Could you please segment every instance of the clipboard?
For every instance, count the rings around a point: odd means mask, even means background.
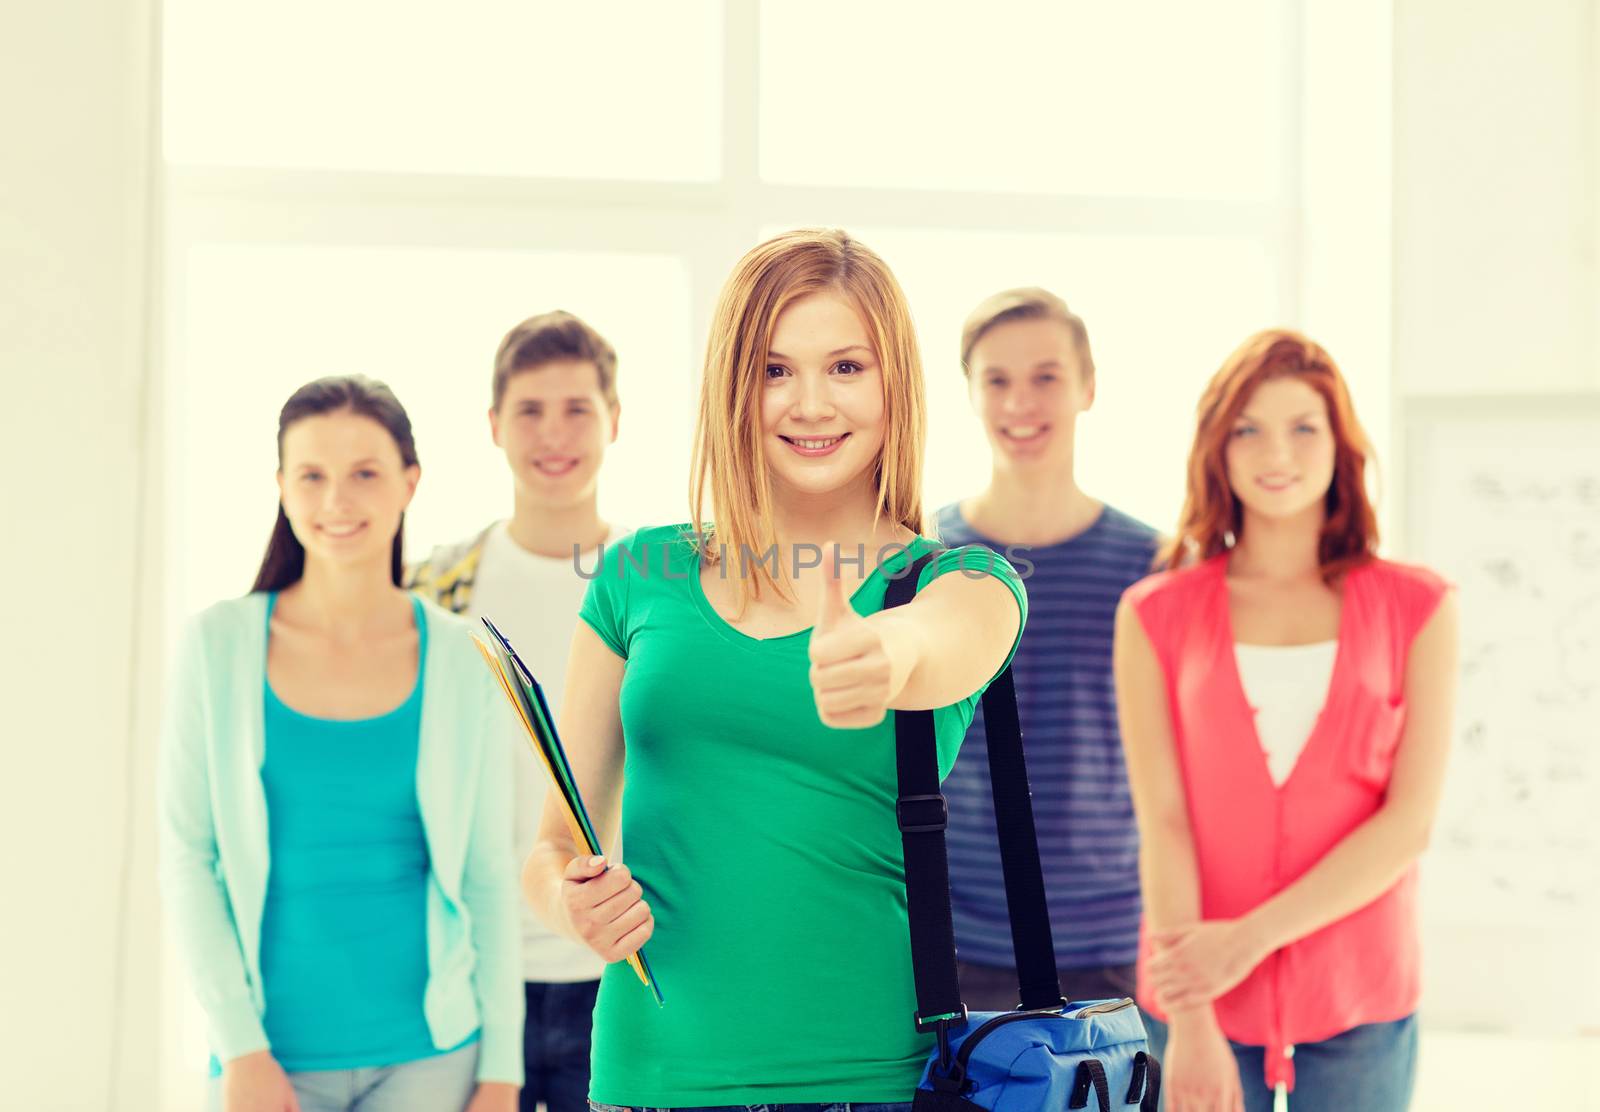
[[[475,635],[473,639],[520,721],[531,747],[549,776],[562,805],[563,817],[575,841],[595,856],[604,855],[600,843],[580,794],[540,685],[506,638],[486,615],[480,619],[491,638],[489,644]],[[659,1006],[665,1005],[662,993],[642,948],[626,959]]]

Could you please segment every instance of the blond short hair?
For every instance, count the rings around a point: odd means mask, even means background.
[[[1053,320],[1065,325],[1072,336],[1081,371],[1087,377],[1093,377],[1094,365],[1086,328],[1081,318],[1071,311],[1063,300],[1051,292],[1039,287],[1023,287],[1003,291],[986,298],[969,314],[962,328],[960,360],[964,375],[970,375],[970,359],[973,348],[986,333],[1002,324],[1024,320]]]

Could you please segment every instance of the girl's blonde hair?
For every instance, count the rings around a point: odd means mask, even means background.
[[[758,558],[745,562],[744,553],[765,554],[777,543],[772,507],[773,493],[761,429],[761,406],[770,341],[778,315],[794,301],[823,290],[835,290],[851,299],[865,323],[880,366],[884,393],[885,435],[875,470],[877,489],[876,514],[918,533],[922,528],[921,483],[926,420],[923,371],[906,296],[880,256],[839,229],[801,229],[781,234],[755,247],[740,260],[721,291],[710,328],[694,442],[690,503],[698,550],[704,559],[738,561],[740,611],[768,585],[784,597],[793,597]],[[709,527],[704,511],[707,494],[711,499]]]

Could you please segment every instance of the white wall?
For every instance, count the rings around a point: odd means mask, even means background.
[[[139,620],[157,601],[141,588],[140,539],[153,522],[142,502],[151,244],[152,13],[142,0],[65,0],[50,4],[5,4],[0,20],[0,364],[5,390],[0,422],[6,600],[0,658],[5,769],[0,776],[0,842],[5,848],[6,911],[0,917],[0,1079],[6,1108],[45,1109],[154,1108],[155,946],[150,878],[148,741],[149,701],[135,693],[145,665]]]
[[[1595,0],[1539,0],[1529,5],[1502,0],[1395,0],[1395,374],[1403,394],[1483,394],[1600,389],[1600,348],[1596,348],[1600,287],[1596,279],[1600,178],[1596,144],[1600,144],[1600,51]]]
[[[1406,401],[1430,397],[1530,394],[1600,397],[1600,284],[1595,267],[1600,235],[1600,0],[1546,0],[1517,6],[1506,0],[1394,0],[1394,385],[1397,442],[1389,453],[1392,491],[1402,490]],[[1553,928],[1496,928],[1464,922],[1459,908],[1445,912],[1454,921],[1430,926],[1425,954],[1425,1018],[1512,1023],[1535,1034],[1545,1002],[1600,979],[1594,949]],[[1424,908],[1437,919],[1442,908]]]
[[[4,767],[0,779],[0,834],[11,906],[31,912],[0,915],[0,1069],[7,1107],[41,1109],[160,1108],[154,1072],[161,1026],[153,869],[150,760],[159,668],[160,569],[140,555],[163,528],[144,444],[159,407],[149,393],[152,204],[150,172],[154,0],[67,0],[51,5],[6,4],[0,23],[0,136],[0,369],[8,403],[0,413],[0,516],[8,598],[0,647]],[[1396,398],[1449,393],[1600,392],[1600,172],[1600,1],[1394,0],[1393,347]],[[1308,319],[1338,312],[1313,281],[1304,291]],[[1497,951],[1496,963],[1513,969],[1524,955]],[[1349,241],[1324,241],[1327,251],[1350,250]]]

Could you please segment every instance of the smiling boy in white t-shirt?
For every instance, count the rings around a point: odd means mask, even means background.
[[[571,313],[553,311],[526,320],[507,333],[495,357],[490,425],[494,443],[505,453],[514,484],[514,512],[465,541],[439,548],[410,574],[410,587],[445,607],[473,619],[487,614],[507,636],[542,685],[553,714],[559,715],[568,651],[587,584],[580,568],[592,575],[600,545],[616,542],[621,532],[599,517],[597,496],[598,474],[608,446],[616,439],[620,409],[615,381],[616,351],[595,330]],[[553,933],[523,908],[523,963],[526,997],[524,1112],[543,1102],[550,1112],[587,1112],[591,1018],[602,965],[590,950]],[[529,754],[516,762],[517,796],[515,836],[520,861],[532,847],[547,780]]]

